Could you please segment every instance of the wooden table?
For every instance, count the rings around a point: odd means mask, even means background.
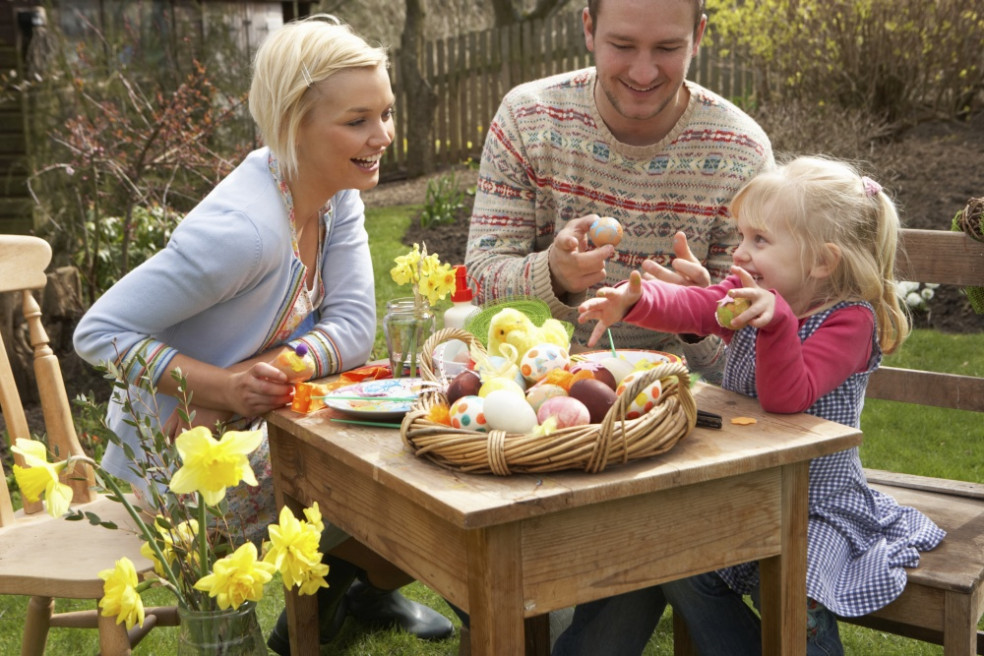
[[[296,511],[316,500],[324,517],[471,614],[471,654],[499,656],[524,652],[524,621],[560,608],[747,561],[760,560],[764,654],[803,654],[805,650],[805,578],[808,460],[861,444],[861,433],[856,429],[807,415],[765,414],[754,400],[707,385],[696,386],[698,407],[724,416],[723,430],[697,428],[664,456],[619,466],[597,474],[576,472],[502,477],[460,474],[411,455],[397,430],[332,422],[333,410],[304,415],[281,409],[268,415],[275,490],[278,500]],[[319,654],[315,596],[288,595],[293,655]],[[744,426],[729,423],[736,416],[754,417],[756,424]],[[527,651],[543,651],[542,642]]]

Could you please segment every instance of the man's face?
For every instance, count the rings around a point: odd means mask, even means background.
[[[602,117],[618,139],[631,143],[646,140],[647,136],[663,137],[672,127],[685,107],[687,97],[682,90],[682,85],[704,29],[704,19],[694,31],[694,4],[689,0],[609,0],[601,5],[593,23],[586,8],[582,16],[587,47],[594,55],[598,83],[595,99]]]

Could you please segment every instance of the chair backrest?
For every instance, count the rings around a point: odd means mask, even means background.
[[[51,259],[51,249],[47,242],[36,237],[13,235],[0,235],[0,293],[18,293],[27,330],[30,349],[33,355],[33,368],[43,413],[46,441],[50,449],[60,461],[71,455],[84,455],[76,434],[59,362],[49,345],[49,340],[43,325],[40,307],[33,293],[45,287],[47,280],[45,271]],[[32,438],[11,365],[14,344],[6,344],[0,334],[0,403],[10,443],[19,437]],[[94,498],[94,477],[90,467],[80,467],[63,481],[72,487],[75,503],[86,503]],[[0,526],[7,525],[13,521],[12,503],[5,481],[0,481]],[[41,511],[40,505],[24,502],[24,512],[31,513]]]
[[[984,286],[984,243],[975,240],[963,233],[934,230],[904,229],[897,264],[897,279],[902,280],[963,286]],[[922,371],[882,366],[872,375],[867,390],[867,397],[952,409],[984,411],[984,378],[928,371]]]

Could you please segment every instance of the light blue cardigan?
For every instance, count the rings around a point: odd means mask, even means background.
[[[275,336],[303,286],[306,269],[294,255],[286,205],[268,166],[269,149],[263,148],[253,152],[179,223],[166,247],[123,278],[97,300],[81,320],[73,337],[77,354],[93,365],[113,361],[129,369],[131,383],[145,372],[156,384],[173,355],[180,353],[224,368],[276,346]],[[305,343],[316,360],[316,378],[359,366],[368,359],[374,340],[376,324],[373,270],[364,223],[364,205],[357,190],[345,190],[331,198],[331,212],[325,214],[326,238],[321,265],[325,297],[317,312],[319,320],[313,328],[290,343]],[[111,429],[132,446],[138,459],[142,454],[134,428],[125,424],[121,404],[111,402],[107,418]],[[139,484],[122,449],[109,444],[102,464],[111,474]],[[160,394],[154,402],[162,422],[176,408],[176,398]],[[135,365],[138,353],[147,361],[146,371]]]

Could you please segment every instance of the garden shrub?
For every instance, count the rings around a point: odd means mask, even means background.
[[[751,58],[753,67],[760,73],[759,100],[774,102],[794,98],[830,103],[838,107],[863,108],[892,120],[914,120],[930,114],[950,117],[970,113],[980,104],[984,83],[984,60],[981,55],[981,35],[984,31],[984,0],[751,0],[743,2],[731,0],[707,0],[708,12],[713,15],[711,38],[722,44],[734,44]]]

